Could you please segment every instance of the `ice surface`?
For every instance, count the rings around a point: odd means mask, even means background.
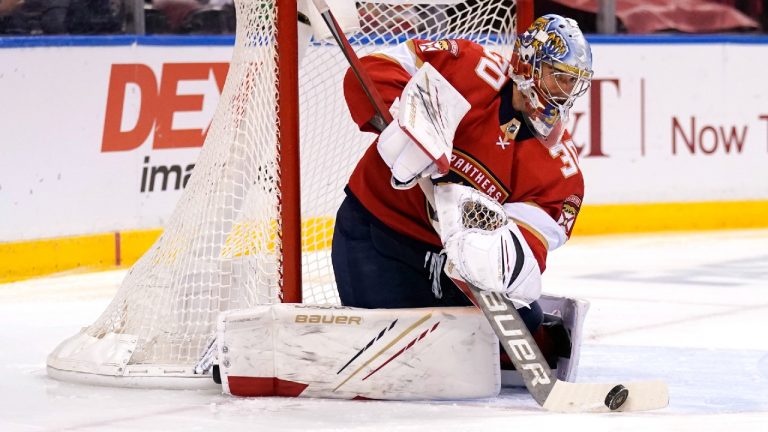
[[[59,342],[93,321],[105,308],[122,279],[124,271],[64,275],[0,285],[0,431],[336,431],[568,431],[768,431],[768,230],[575,238],[566,247],[552,253],[544,279],[545,291],[587,298],[591,303],[578,381],[614,381],[662,378],[670,384],[670,407],[648,413],[554,414],[543,412],[523,389],[505,389],[500,397],[490,400],[445,402],[372,402],[276,398],[242,399],[225,396],[213,391],[170,391],[93,387],[51,380],[45,373],[45,357]]]

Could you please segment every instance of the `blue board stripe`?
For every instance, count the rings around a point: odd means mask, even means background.
[[[154,35],[150,36],[120,35],[86,36],[70,35],[62,36],[0,36],[0,48],[57,47],[98,47],[139,45],[140,46],[233,46],[235,39],[234,35]],[[638,35],[594,35],[587,35],[588,40],[594,45],[615,44],[623,45],[638,44],[652,44],[656,45],[677,44],[736,44],[757,45],[768,44],[768,35],[713,34],[709,35],[676,35],[664,34]],[[418,35],[401,34],[397,36],[372,40],[368,38],[352,38],[352,44],[381,44],[387,42],[401,42]],[[487,35],[478,35],[487,40],[494,40],[494,37]]]

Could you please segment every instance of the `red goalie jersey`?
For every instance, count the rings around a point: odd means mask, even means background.
[[[364,57],[362,62],[388,106],[400,96],[409,79],[424,62],[429,62],[470,102],[471,108],[459,125],[455,134],[450,173],[438,180],[465,184],[482,191],[504,205],[505,210],[521,228],[543,271],[547,252],[561,246],[569,238],[583,198],[584,186],[575,148],[568,133],[564,134],[562,142],[548,149],[532,135],[522,117],[512,106],[513,83],[507,77],[508,60],[467,40],[446,40],[432,41],[412,40],[395,47]],[[348,189],[372,214],[395,231],[424,242],[439,246],[440,238],[431,225],[429,204],[419,187],[398,191],[390,185],[391,172],[382,160],[374,143],[369,147],[351,175]],[[353,74],[348,72],[344,82],[345,96],[353,118],[363,131],[376,132],[368,122],[375,115],[372,106]]]

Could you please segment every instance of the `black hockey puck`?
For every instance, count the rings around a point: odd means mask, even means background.
[[[629,393],[628,389],[622,385],[618,384],[609,391],[606,397],[604,402],[607,407],[612,411],[619,409],[626,401],[628,397]]]

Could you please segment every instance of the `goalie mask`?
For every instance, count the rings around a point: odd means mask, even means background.
[[[550,147],[559,142],[565,129],[564,122],[568,120],[569,111],[576,98],[586,93],[589,88],[593,74],[591,50],[576,21],[549,13],[539,18],[522,34],[515,40],[510,76],[524,96],[527,107],[524,117],[531,131],[545,146]]]

